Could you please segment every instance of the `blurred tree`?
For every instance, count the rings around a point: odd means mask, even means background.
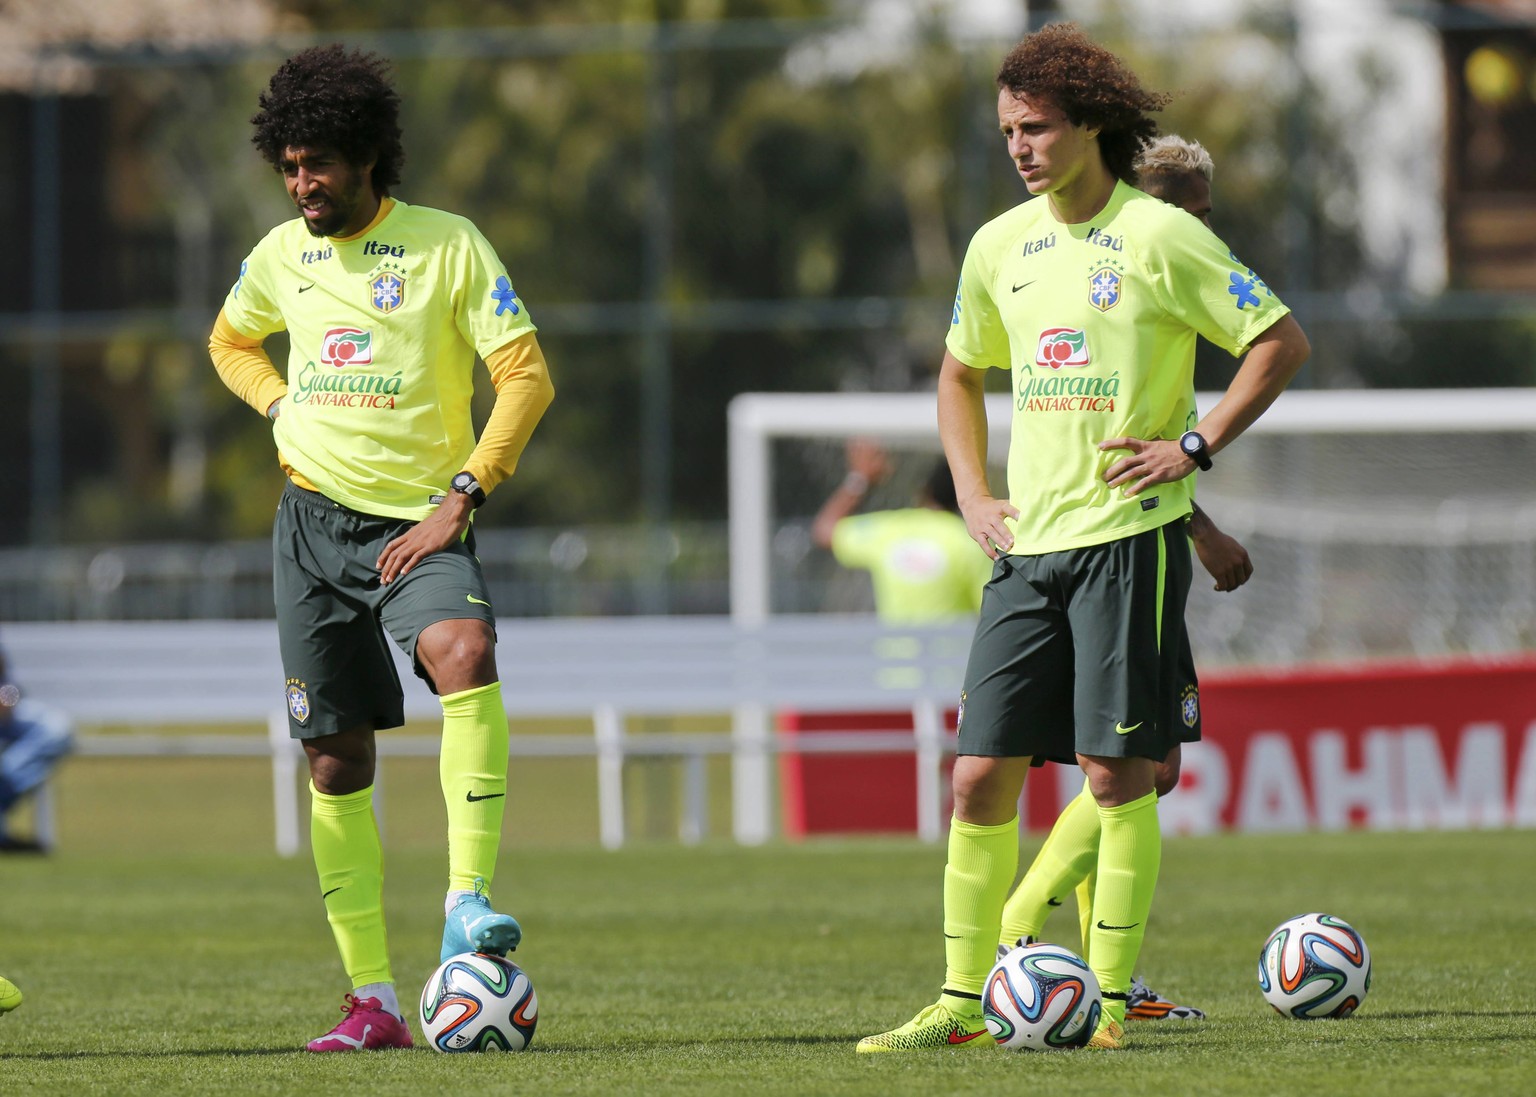
[[[725,406],[738,391],[913,388],[932,384],[959,258],[972,231],[1025,196],[996,136],[991,77],[1007,43],[954,42],[940,0],[918,6],[905,36],[873,49],[866,25],[835,33],[861,6],[829,0],[417,0],[264,0],[259,27],[396,49],[407,155],[400,198],[470,215],[500,251],[541,329],[560,394],[510,489],[495,493],[486,517],[498,525],[624,522],[642,514],[641,450],[647,292],[654,287],[669,324],[673,514],[714,520],[724,515]],[[292,211],[279,180],[250,147],[248,118],[282,52],[270,44],[232,48],[235,60],[107,65],[93,70],[107,131],[75,147],[100,196],[66,216],[107,219],[122,238],[95,257],[95,283],[68,303],[86,313],[125,306],[142,310],[106,334],[76,333],[66,360],[71,537],[263,536],[278,483],[267,424],[225,393],[202,350],[206,330],[247,249]],[[1391,271],[1372,269],[1361,247],[1362,184],[1341,152],[1358,120],[1340,115],[1299,65],[1284,6],[1257,5],[1233,27],[1181,26],[1151,34],[1133,18],[1145,5],[1060,3],[1133,64],[1150,85],[1177,93],[1162,127],[1203,141],[1216,159],[1217,228],[1237,253],[1292,300],[1314,292],[1352,301],[1352,321],[1313,324],[1315,380],[1443,384],[1445,353],[1467,334],[1401,325],[1367,307],[1394,288]],[[1480,381],[1528,383],[1530,334],[1516,325],[1483,340]],[[16,355],[0,360],[0,397],[23,406],[28,390]],[[1223,386],[1233,365],[1219,352],[1199,360],[1200,385]],[[1356,67],[1379,98],[1392,94],[1367,49]],[[664,55],[646,47],[665,28],[679,36]],[[781,29],[744,44],[747,29]]]

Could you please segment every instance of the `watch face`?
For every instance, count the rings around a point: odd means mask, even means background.
[[[1200,451],[1203,447],[1203,441],[1198,435],[1191,433],[1186,433],[1180,440],[1181,448],[1187,453],[1194,454]]]
[[[474,484],[473,478],[469,473],[461,472],[452,477],[451,486],[454,490],[465,492],[471,490]]]

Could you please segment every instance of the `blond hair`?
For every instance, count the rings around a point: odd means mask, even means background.
[[[1213,179],[1214,165],[1209,152],[1197,141],[1189,141],[1177,135],[1169,134],[1157,138],[1144,145],[1137,157],[1134,166],[1138,179],[1151,175],[1182,174],[1200,174],[1208,183]]]

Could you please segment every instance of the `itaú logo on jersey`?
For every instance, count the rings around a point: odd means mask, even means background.
[[[350,365],[372,364],[371,332],[351,327],[339,327],[328,330],[323,338],[319,359],[321,363],[338,368]]]
[[[1085,332],[1074,328],[1053,328],[1042,331],[1037,346],[1035,365],[1057,369],[1065,367],[1080,367],[1090,364],[1091,358]]]

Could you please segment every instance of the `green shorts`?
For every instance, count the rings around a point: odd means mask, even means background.
[[[1002,557],[984,590],[980,617],[970,653],[961,700],[958,754],[998,757],[1022,757],[1076,764],[1076,755],[1162,759],[1175,744],[1199,739],[1198,686],[1183,615],[1192,576],[1192,556],[1184,521],[1100,545],[1040,555]]]
[[[479,619],[494,628],[494,618],[481,567],[473,552],[472,532],[460,543],[431,556],[386,587],[380,583],[377,559],[387,543],[410,528],[414,522],[359,513],[290,483],[280,500],[273,533],[275,603],[291,736],[304,739],[364,728],[383,729],[403,724],[403,690],[383,631],[387,631],[431,687],[415,655],[417,638],[425,628],[443,619]]]

